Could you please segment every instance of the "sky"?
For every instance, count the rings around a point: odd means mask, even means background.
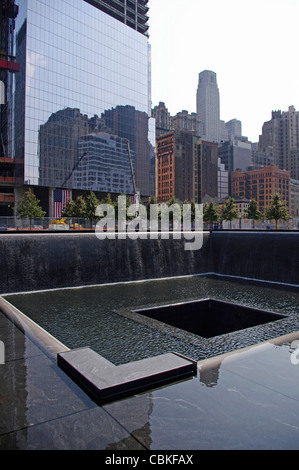
[[[163,101],[172,116],[181,111],[196,112],[196,93],[199,73],[204,70],[216,71],[220,98],[220,118],[225,121],[238,118],[242,123],[242,134],[253,142],[257,142],[264,122],[270,120],[273,110],[287,111],[292,104],[299,112],[299,63],[298,56],[299,36],[298,32],[299,0],[149,0],[149,41],[151,45],[152,81],[152,108]]]

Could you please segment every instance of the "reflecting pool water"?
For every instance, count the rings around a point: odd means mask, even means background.
[[[295,331],[299,329],[299,289],[279,285],[215,276],[195,276],[188,277],[116,284],[13,295],[7,295],[5,298],[69,348],[75,348],[88,346],[117,365],[123,363],[141,359],[166,352],[175,351],[197,360],[213,356],[227,352]],[[205,298],[207,297],[224,300],[287,315],[284,319],[207,339],[199,337],[195,345],[191,340],[174,337],[167,333],[136,322],[117,313],[122,309],[137,309],[153,306]]]

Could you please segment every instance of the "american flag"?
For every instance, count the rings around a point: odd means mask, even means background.
[[[57,218],[61,217],[63,208],[71,197],[71,191],[69,190],[59,190],[55,189],[53,192],[53,218]]]

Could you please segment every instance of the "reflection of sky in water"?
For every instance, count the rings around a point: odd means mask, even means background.
[[[299,303],[299,290],[294,289],[286,290],[271,284],[258,284],[248,281],[225,280],[218,278],[208,278],[200,276],[174,279],[92,287],[8,296],[9,301],[67,346],[71,348],[89,346],[116,364],[130,361],[170,351],[176,351],[198,360],[252,344],[293,331],[298,328],[297,315]],[[122,308],[133,308],[179,302],[183,300],[204,298],[212,297],[290,315],[287,319],[202,341],[202,345],[194,345],[169,336],[116,314],[112,311]]]

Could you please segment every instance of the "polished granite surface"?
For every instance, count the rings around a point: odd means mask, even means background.
[[[88,347],[61,352],[57,354],[57,362],[60,368],[66,372],[84,390],[100,405],[122,398],[129,396],[189,377],[197,373],[197,362],[186,358],[174,353],[168,353],[116,366],[106,359]]]
[[[279,339],[219,357],[199,362],[197,376],[102,406],[98,406],[58,367],[55,354],[47,354],[29,337],[22,332],[6,317],[0,312],[0,340],[5,344],[5,364],[0,364],[0,449],[92,449],[127,450],[252,449],[299,449],[299,364],[293,364],[291,360],[294,351],[290,348],[292,341],[299,338],[299,332]]]

